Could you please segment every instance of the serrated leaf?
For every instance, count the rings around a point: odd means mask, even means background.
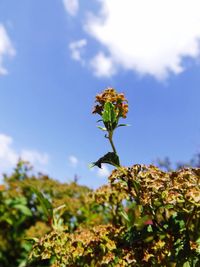
[[[92,167],[96,166],[100,168],[102,167],[100,166],[104,163],[106,163],[116,167],[119,167],[120,166],[119,159],[118,155],[116,153],[112,152],[109,152],[106,154],[97,161],[92,163],[90,166]]]

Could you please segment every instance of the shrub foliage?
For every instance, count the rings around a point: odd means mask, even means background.
[[[50,259],[54,259],[54,266],[200,266],[200,190],[199,186],[200,174],[200,169],[184,169],[177,172],[166,173],[153,166],[134,165],[130,168],[121,167],[117,170],[114,170],[109,178],[109,184],[98,189],[93,193],[88,195],[88,201],[97,207],[97,211],[101,208],[107,221],[100,225],[79,227],[72,233],[60,231],[55,231],[48,234],[36,242],[31,253],[31,258]]]
[[[75,182],[68,184],[61,184],[45,176],[36,177],[27,175],[26,165],[19,163],[13,175],[5,178],[5,185],[0,188],[1,199],[0,206],[1,217],[0,222],[0,253],[1,258],[0,262],[1,266],[49,266],[53,267],[76,266],[90,267],[95,266],[120,266],[152,267],[157,266],[196,267],[200,266],[200,168],[184,168],[177,171],[164,171],[152,165],[148,166],[136,164],[130,167],[122,167],[113,139],[114,133],[117,128],[127,124],[120,124],[120,119],[125,119],[128,111],[128,102],[122,93],[118,94],[113,88],[108,88],[96,97],[96,103],[92,113],[100,114],[102,125],[98,127],[107,134],[105,136],[113,149],[91,165],[99,167],[106,163],[115,167],[108,179],[108,183],[94,191],[86,187],[80,186]],[[25,241],[28,237],[29,241]]]

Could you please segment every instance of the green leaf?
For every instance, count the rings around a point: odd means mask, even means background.
[[[102,114],[102,118],[104,123],[111,122],[111,123],[115,123],[117,120],[116,114],[115,112],[114,105],[112,103],[108,102],[106,102],[104,106],[104,110]]]
[[[63,204],[53,209],[54,214],[55,213],[66,207],[66,204]]]
[[[120,124],[116,127],[118,128],[119,127],[128,126],[128,127],[132,125],[128,124]]]
[[[24,240],[33,242],[34,243],[40,242],[39,241],[39,239],[34,237],[26,237],[28,238],[24,238]]]
[[[135,190],[136,194],[138,194],[140,189],[140,184],[137,182],[133,180],[132,182]]]
[[[134,225],[135,225],[137,229],[142,229],[144,226],[146,221],[149,220],[149,216],[147,215],[146,215],[142,217],[138,217],[135,222]]]
[[[172,204],[168,204],[164,205],[164,208],[169,209],[175,208],[174,207],[174,205]]]
[[[52,205],[47,198],[44,197],[42,193],[37,190],[36,188],[32,187],[31,186],[31,191],[32,189],[33,193],[35,193],[40,203],[44,213],[47,218],[48,219],[53,217],[53,209]]]
[[[97,126],[100,130],[104,131],[108,131],[107,130],[105,127]]]
[[[199,237],[196,241],[197,244],[200,245],[200,239]]]
[[[109,152],[106,154],[97,161],[92,163],[90,166],[91,167],[97,166],[97,167],[101,168],[101,165],[104,163],[106,163],[116,167],[119,167],[120,166],[119,159],[118,155],[116,153],[112,152]]]
[[[184,267],[190,267],[191,266],[189,262],[190,261],[188,261],[184,263],[183,266]]]
[[[152,225],[148,225],[147,228],[147,232],[149,232],[149,233],[153,232]]]
[[[15,208],[21,211],[24,215],[28,216],[32,216],[32,212],[31,211],[28,207],[21,204],[17,204],[13,206],[15,207]]]
[[[121,214],[126,221],[129,222],[130,222],[130,220],[127,213],[124,211],[122,211]]]
[[[3,215],[5,216],[1,216],[0,221],[0,222],[4,222],[4,221],[11,225],[15,224],[14,223],[14,222],[11,218],[7,217],[7,214]]]

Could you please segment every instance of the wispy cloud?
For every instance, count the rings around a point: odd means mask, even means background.
[[[18,155],[14,149],[12,147],[13,139],[11,137],[4,134],[0,134],[0,165],[2,169],[11,167],[15,165],[18,159]]]
[[[5,27],[1,24],[0,25],[0,75],[4,75],[8,73],[7,69],[5,68],[3,63],[5,55],[6,56],[14,56],[15,54],[15,49],[14,49],[10,39],[6,31]]]
[[[10,168],[14,167],[20,157],[23,160],[29,161],[31,164],[35,165],[43,166],[47,165],[49,161],[49,157],[47,153],[42,153],[35,150],[23,149],[21,151],[17,151],[13,146],[13,138],[9,136],[4,134],[0,134],[0,165],[1,171],[5,171]]]
[[[77,166],[79,162],[78,158],[76,156],[72,155],[71,154],[68,158],[68,160],[71,166],[73,167],[77,167]]]
[[[35,163],[39,163],[41,165],[47,165],[49,161],[49,155],[47,153],[43,153],[33,150],[22,150],[21,154],[20,155],[21,158],[30,162],[34,164]]]
[[[102,168],[98,168],[97,171],[97,175],[100,177],[108,177],[110,174],[110,172],[108,168],[105,164],[102,164]]]
[[[72,16],[75,16],[77,13],[79,9],[79,1],[77,0],[63,0],[63,2],[65,9],[67,12],[68,13]]]
[[[110,57],[105,56],[105,54],[101,52],[100,52],[91,60],[90,64],[94,72],[95,76],[100,77],[109,77],[115,74],[116,70],[115,71],[115,67],[112,61],[112,58]]]
[[[72,42],[69,44],[69,48],[71,52],[71,56],[74,60],[79,61],[84,64],[84,61],[81,55],[83,51],[83,49],[87,44],[87,40],[85,39],[80,39],[80,40]]]
[[[92,67],[95,75],[100,77],[103,76],[109,77],[115,74],[122,69],[135,72],[141,75],[150,75],[160,80],[166,79],[171,73],[177,75],[185,70],[184,58],[198,59],[200,54],[200,1],[198,0],[132,0],[100,0],[100,8],[98,13],[90,12],[83,24],[84,31],[96,40],[101,46],[97,48],[96,55],[88,64]],[[90,45],[89,42],[87,48],[89,49]]]

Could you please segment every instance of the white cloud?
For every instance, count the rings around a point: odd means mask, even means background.
[[[69,162],[72,167],[76,167],[77,166],[79,161],[78,162],[78,158],[73,155],[70,155],[68,158]]]
[[[0,134],[0,166],[1,172],[4,171],[8,170],[10,168],[14,167],[19,159],[20,158],[29,162],[34,165],[47,165],[49,160],[49,156],[45,153],[41,153],[37,151],[33,150],[23,149],[22,151],[18,152],[13,148],[13,138],[9,136],[4,134]]]
[[[94,71],[94,74],[98,77],[109,77],[113,75],[116,71],[113,63],[112,58],[108,57],[105,56],[104,53],[100,52],[91,60],[90,64]]]
[[[199,43],[200,33],[200,1],[198,0],[112,0],[100,0],[101,9],[98,15],[91,14],[88,17],[84,27],[87,32],[103,45],[109,54],[108,59],[100,52],[93,61],[99,65],[92,64],[95,74],[99,76],[105,76],[104,74],[114,75],[111,69],[113,66],[113,61],[117,66],[127,70],[132,70],[142,75],[149,74],[159,79],[165,79],[170,73],[179,74],[184,70],[183,61],[183,57],[198,58],[200,53],[200,47]]]
[[[81,55],[83,51],[83,49],[87,44],[87,40],[85,39],[80,39],[80,40],[72,42],[69,44],[69,48],[71,52],[71,56],[74,60],[79,61],[84,64],[84,60],[82,59]]]
[[[101,177],[108,177],[110,174],[110,172],[108,168],[105,164],[102,164],[102,168],[98,168],[97,173],[98,176]]]
[[[7,74],[7,70],[3,65],[3,60],[5,56],[13,56],[15,55],[15,51],[8,35],[3,25],[1,23],[0,25],[0,75],[3,75]]]
[[[0,164],[1,168],[8,168],[15,165],[18,159],[18,155],[17,154],[12,147],[13,139],[9,136],[2,134],[0,134]]]
[[[36,163],[42,165],[47,165],[49,161],[49,157],[47,153],[41,153],[37,151],[31,150],[22,150],[21,155],[20,153],[20,158],[22,158],[24,160],[31,162],[32,164]]]
[[[65,9],[71,16],[75,16],[77,13],[79,9],[79,1],[77,0],[63,0],[63,2]]]

